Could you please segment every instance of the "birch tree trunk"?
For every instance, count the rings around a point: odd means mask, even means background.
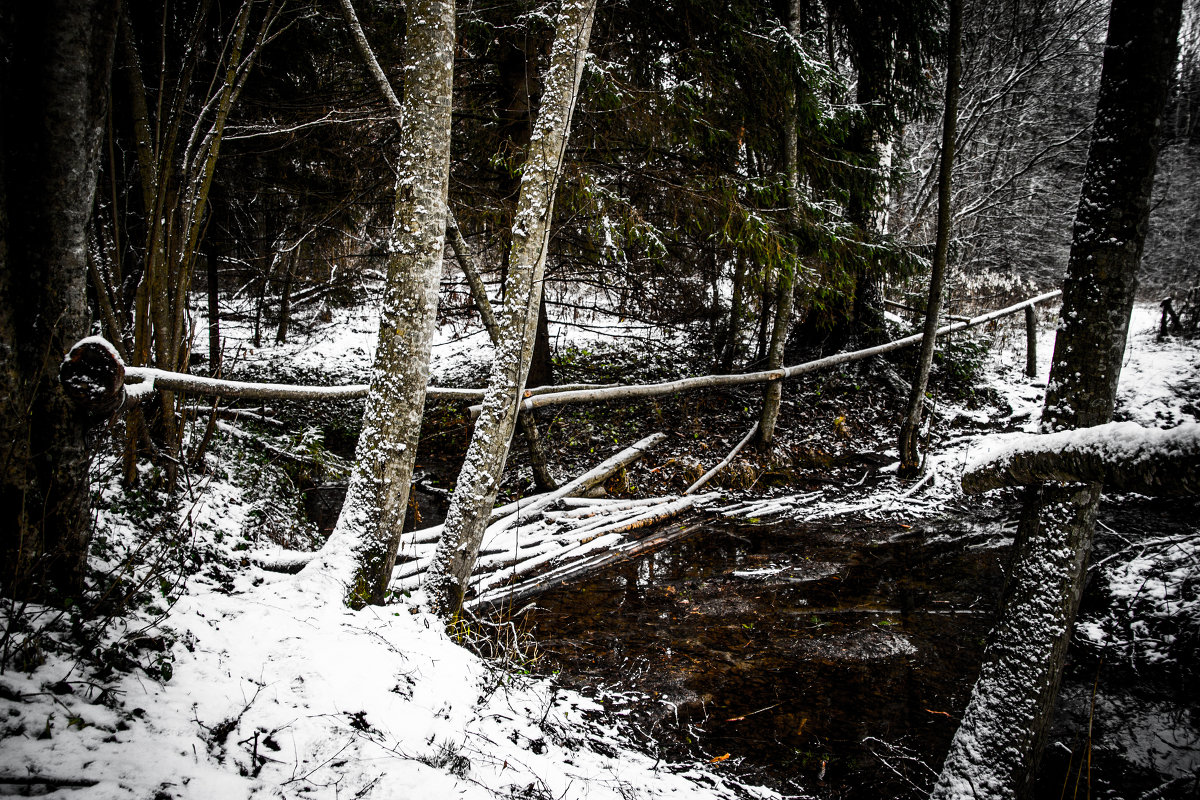
[[[1042,418],[1043,431],[1099,425],[1111,421],[1145,234],[1167,88],[1173,72],[1182,0],[1113,0],[1092,144],[1089,152],[1064,291],[1064,303]],[[934,798],[1010,798],[1030,794],[1050,721],[1089,560],[1100,483],[1030,488],[1020,520],[1003,612],[991,636],[985,662],[933,793]]]
[[[917,373],[912,384],[906,415],[901,427],[899,439],[900,464],[899,476],[911,479],[920,473],[922,464],[917,445],[928,382],[934,353],[948,258],[951,222],[951,188],[956,136],[957,111],[961,70],[961,30],[962,0],[950,0],[949,39],[950,52],[947,71],[938,193],[938,211],[934,258],[932,265],[921,349],[917,364]]]
[[[453,0],[412,0],[407,4],[406,83],[402,105],[401,146],[395,217],[378,343],[355,462],[343,511],[320,556],[306,567],[303,574],[332,580],[345,589],[347,603],[354,607],[383,602],[404,523],[429,374],[430,351],[435,328],[445,231],[449,171],[451,108],[455,25]]]
[[[498,321],[501,334],[483,404],[427,580],[432,608],[447,620],[461,612],[464,594],[496,496],[532,356],[556,186],[589,41],[596,0],[563,0],[556,22],[556,33],[541,106],[530,142],[513,229],[504,307]]]
[[[33,597],[44,600],[67,599],[82,586],[90,531],[86,448],[80,419],[69,406],[58,382],[57,364],[74,341],[87,332],[89,322],[85,296],[88,271],[85,231],[93,202],[115,31],[115,3],[110,0],[50,0],[34,3],[13,3],[0,14],[0,225],[0,584],[6,597]]]
[[[776,289],[776,313],[767,355],[767,370],[775,370],[783,366],[785,344],[794,304],[795,261],[784,261],[779,270]],[[784,127],[784,149],[786,158],[788,223],[794,235],[798,230],[800,223],[800,199],[798,147],[797,139],[798,117],[796,93],[793,89],[788,92],[785,102],[787,110]],[[768,382],[765,387],[763,405],[759,423],[759,445],[765,452],[770,450],[779,413],[782,391],[782,380]],[[798,41],[801,35],[801,10],[799,0],[791,0],[789,7],[789,32]]]

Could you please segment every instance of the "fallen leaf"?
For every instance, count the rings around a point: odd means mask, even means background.
[[[709,763],[714,764],[722,762],[730,758],[730,754],[728,753],[710,759]]]

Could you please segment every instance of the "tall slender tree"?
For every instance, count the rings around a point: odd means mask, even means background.
[[[427,580],[431,605],[444,618],[457,618],[496,496],[532,358],[556,189],[588,47],[596,0],[563,0],[556,20],[555,37],[541,103],[530,142],[512,234],[512,244],[504,306],[498,321],[500,336],[480,416],[474,431]]]
[[[922,462],[917,446],[934,352],[941,310],[950,243],[952,212],[951,186],[955,153],[957,111],[961,71],[960,54],[961,48],[962,0],[949,0],[949,45],[938,190],[938,217],[935,248],[930,275],[921,350],[918,359],[916,376],[912,383],[906,414],[900,430],[899,450],[901,458],[900,473],[901,477],[913,477],[920,471]]]
[[[430,351],[435,330],[447,214],[455,20],[454,0],[411,0],[407,5],[406,82],[401,106],[402,128],[395,212],[377,348],[352,476],[342,514],[319,556],[304,569],[310,576],[331,579],[345,590],[347,602],[354,607],[384,601],[403,528],[429,376]]]
[[[783,145],[788,219],[787,224],[797,248],[801,222],[801,206],[798,144],[797,140],[800,117],[798,110],[799,99],[795,88],[791,86],[785,94],[783,132]],[[778,369],[783,366],[784,348],[794,306],[796,259],[786,259],[780,264],[776,278],[775,314],[767,356],[767,369]],[[759,444],[764,451],[772,447],[781,402],[783,381],[768,382],[764,388],[763,404],[759,425]],[[800,39],[802,10],[800,0],[791,0],[789,8],[788,31],[795,40]]]
[[[1063,296],[1063,309],[1041,421],[1043,431],[1095,426],[1111,421],[1145,236],[1167,90],[1173,74],[1182,0],[1114,0],[1111,8],[1093,139],[1090,147]],[[1027,494],[1014,545],[1016,549],[1000,619],[992,633],[983,667],[935,788],[933,798],[1014,798],[1030,794],[1047,732],[1084,583],[1101,485],[1086,483],[1031,488]]]

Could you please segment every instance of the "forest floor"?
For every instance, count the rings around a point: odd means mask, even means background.
[[[512,647],[499,659],[483,660],[451,640],[436,621],[410,603],[349,611],[337,589],[305,577],[264,571],[255,562],[280,550],[318,547],[336,509],[361,405],[274,408],[275,423],[246,418],[228,422],[182,490],[170,498],[154,490],[151,470],[135,489],[121,486],[118,459],[98,440],[93,590],[68,611],[6,606],[0,682],[0,791],[95,798],[258,797],[698,798],[783,796],[713,758],[653,748],[631,736],[627,714],[538,673],[537,648]],[[901,403],[874,367],[853,367],[787,384],[776,451],[737,460],[716,484],[722,494],[696,517],[747,522],[842,520],[900,525],[977,513],[1005,498],[964,499],[957,478],[980,436],[1035,427],[1044,382],[1024,378],[1023,330],[1003,325],[952,341],[940,363],[925,480],[904,484],[894,476],[894,440]],[[1118,657],[1134,673],[1155,673],[1164,682],[1194,677],[1200,622],[1197,588],[1200,535],[1191,523],[1163,535],[1129,524],[1098,539],[1097,582],[1106,588],[1079,624],[1078,642]],[[759,394],[745,390],[701,393],[638,403],[548,409],[540,417],[555,474],[570,478],[653,430],[670,434],[666,443],[605,486],[612,496],[676,494],[726,454],[754,423]],[[1128,350],[1117,417],[1164,428],[1200,418],[1200,352],[1191,341],[1155,342],[1153,309],[1138,308]],[[375,324],[369,315],[346,312],[288,345],[229,348],[239,376],[324,384],[360,381],[368,368]],[[556,341],[558,380],[645,382],[707,372],[712,361],[683,344],[623,331],[624,338],[574,336]],[[435,522],[470,434],[464,407],[446,404],[428,413],[418,458],[418,525]],[[1165,749],[1163,776],[1194,780],[1200,760],[1193,705],[1168,709],[1185,718],[1163,745],[1164,727],[1146,723],[1130,742],[1153,757]],[[479,386],[489,350],[480,334],[447,328],[435,354],[435,384]],[[509,497],[526,490],[530,478],[517,443],[504,487]],[[1047,362],[1053,333],[1045,329],[1040,352]],[[1179,505],[1176,517],[1194,513],[1195,503]]]

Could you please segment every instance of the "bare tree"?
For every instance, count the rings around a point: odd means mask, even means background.
[[[517,417],[517,411],[532,358],[556,188],[590,36],[596,0],[563,0],[556,22],[556,31],[543,97],[530,142],[513,229],[505,303],[498,322],[501,339],[496,352],[482,410],[471,441],[433,561],[427,584],[433,609],[446,618],[455,617],[461,610],[464,594],[495,499]]]
[[[1167,89],[1174,67],[1182,0],[1115,0],[1112,5],[1093,137],[1075,226],[1062,315],[1042,417],[1044,431],[1100,425],[1111,421],[1145,235]],[[1021,516],[1002,614],[990,640],[985,662],[933,793],[933,798],[1009,798],[1029,795],[1045,739],[1084,582],[1101,485],[1094,482],[1030,488]]]
[[[453,0],[414,0],[407,3],[406,84],[400,112],[403,119],[394,224],[377,349],[355,462],[345,504],[335,528],[318,558],[306,566],[305,573],[331,578],[346,590],[348,603],[354,607],[383,602],[403,528],[429,376],[430,351],[435,330],[446,223],[455,24]]]
[[[899,439],[900,464],[898,473],[903,477],[913,477],[921,471],[921,462],[917,446],[929,377],[935,348],[939,316],[941,311],[951,232],[951,188],[956,136],[957,110],[961,72],[960,51],[961,46],[962,0],[949,0],[949,46],[938,192],[938,217],[935,249],[932,265],[921,349],[918,360],[916,377],[912,384],[906,415],[901,427]]]
[[[224,20],[210,3],[180,6],[160,15],[133,17],[137,8],[121,2],[116,59],[129,117],[119,121],[131,129],[140,213],[124,213],[116,196],[107,199],[94,224],[95,244],[91,268],[92,287],[104,319],[106,335],[129,365],[154,365],[169,372],[188,368],[192,340],[187,300],[210,213],[209,200],[226,126],[258,56],[275,31],[279,20],[277,3],[243,0],[232,19]],[[174,487],[183,442],[182,397],[167,392],[163,397],[157,437],[166,457],[163,464],[169,487]],[[203,42],[213,28],[228,24],[216,38],[221,56],[206,66]],[[130,423],[126,478],[133,480],[134,440],[140,433],[140,417]],[[110,140],[108,170],[116,193],[117,146]],[[139,263],[128,265],[125,253],[138,238]],[[161,26],[152,34],[138,28],[139,23]],[[126,336],[125,316],[131,316],[130,336]],[[155,51],[142,43],[157,42]],[[201,71],[212,68],[206,80]],[[191,16],[175,19],[191,9]],[[167,58],[178,51],[178,60]]]

